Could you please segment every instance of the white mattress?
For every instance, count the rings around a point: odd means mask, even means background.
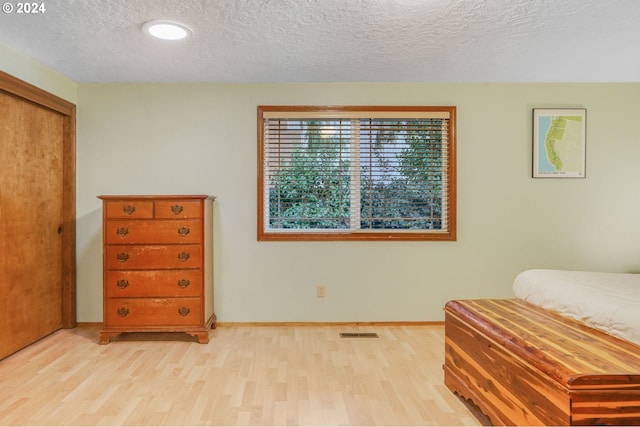
[[[524,271],[515,278],[513,289],[516,297],[574,319],[587,325],[640,345],[640,274],[631,274],[537,269]]]

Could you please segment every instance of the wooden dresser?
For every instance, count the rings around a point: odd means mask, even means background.
[[[184,332],[197,337],[200,343],[207,343],[209,339],[209,330],[214,327],[216,318],[213,309],[213,197],[200,195],[142,196],[102,195],[103,207],[103,325],[100,334],[100,344],[108,343],[111,337],[124,332]]]

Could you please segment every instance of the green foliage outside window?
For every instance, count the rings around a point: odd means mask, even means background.
[[[331,123],[319,121],[301,121],[301,139],[288,157],[281,158],[271,177],[269,191],[269,227],[273,229],[354,229],[438,230],[442,228],[443,200],[443,142],[442,119],[428,119],[396,121],[376,119],[360,121],[357,125],[360,130],[357,140],[351,141],[351,127],[354,123],[339,126],[337,133]],[[359,186],[354,186],[352,166],[359,163]],[[355,216],[351,209],[356,197],[360,208]],[[359,155],[358,162],[352,162],[351,155]],[[360,220],[353,225],[354,217]],[[358,144],[355,152],[352,144]],[[324,129],[332,130],[325,134]]]

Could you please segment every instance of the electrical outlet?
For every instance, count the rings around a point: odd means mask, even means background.
[[[317,285],[317,297],[320,298],[321,298],[325,297],[326,293],[326,290],[324,285]]]

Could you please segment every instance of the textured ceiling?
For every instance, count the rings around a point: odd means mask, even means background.
[[[640,82],[640,0],[186,0],[42,0],[47,10],[40,14],[0,13],[0,42],[27,55],[78,82],[546,82]],[[183,22],[195,31],[189,40],[170,42],[153,40],[140,31],[141,25],[150,19],[167,19]]]

